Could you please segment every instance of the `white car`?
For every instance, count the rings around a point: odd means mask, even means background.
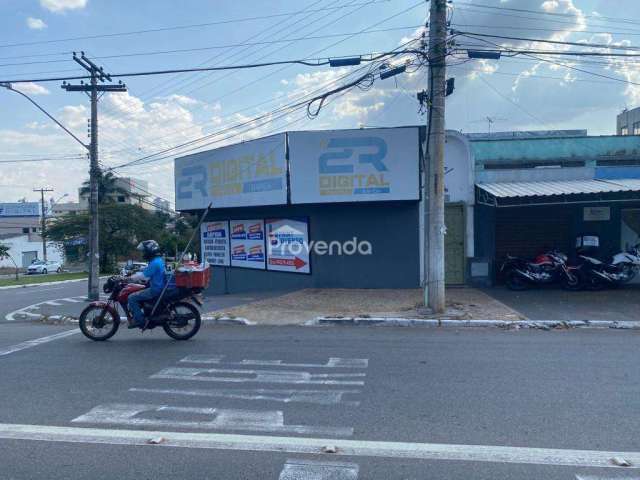
[[[52,261],[34,260],[31,264],[27,269],[27,274],[45,274],[49,273],[54,272],[60,273],[62,270],[62,266],[60,262]]]

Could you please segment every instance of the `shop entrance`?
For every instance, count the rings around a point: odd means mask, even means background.
[[[461,204],[447,205],[445,208],[445,223],[446,227],[445,244],[445,284],[463,284],[465,281],[465,225],[464,206]]]
[[[637,244],[640,243],[640,209],[623,209],[621,212],[621,250],[625,251]],[[636,277],[631,283],[640,283],[640,277]]]

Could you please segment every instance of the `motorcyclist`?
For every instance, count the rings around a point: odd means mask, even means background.
[[[165,263],[161,255],[160,247],[155,240],[146,240],[139,243],[137,250],[142,252],[144,259],[148,262],[148,266],[141,272],[133,274],[130,278],[133,281],[148,281],[149,286],[145,289],[130,295],[128,299],[128,307],[133,316],[133,321],[129,323],[128,328],[140,328],[144,326],[145,319],[141,304],[155,299],[160,296],[165,285]]]

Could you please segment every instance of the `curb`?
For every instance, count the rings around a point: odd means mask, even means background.
[[[222,325],[233,325],[254,326],[257,324],[245,318],[239,317],[223,317],[203,316],[202,321],[209,324]]]
[[[87,281],[87,278],[82,278],[78,279],[72,279],[56,281],[48,282],[35,283],[20,285],[1,286],[0,290],[5,290],[21,288],[37,287],[38,286],[56,285],[70,283],[74,283],[78,282]],[[102,276],[98,278],[101,279],[110,278],[107,276]]]
[[[559,328],[585,328],[636,329],[640,329],[640,321],[612,321],[600,320],[564,321],[546,320],[542,321],[520,320],[514,321],[492,320],[445,320],[390,317],[319,317],[304,323],[308,326],[319,326],[338,325],[353,326],[357,325],[368,326],[407,327],[415,326],[426,327],[457,328],[465,327],[478,328],[484,328],[488,327],[510,329],[536,329],[549,330]]]

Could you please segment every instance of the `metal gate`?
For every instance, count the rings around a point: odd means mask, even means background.
[[[38,252],[36,251],[23,251],[22,254],[22,266],[23,268],[27,268],[38,256]]]
[[[464,205],[447,205],[445,208],[445,223],[447,231],[445,237],[445,284],[463,284],[465,281],[465,222]]]

